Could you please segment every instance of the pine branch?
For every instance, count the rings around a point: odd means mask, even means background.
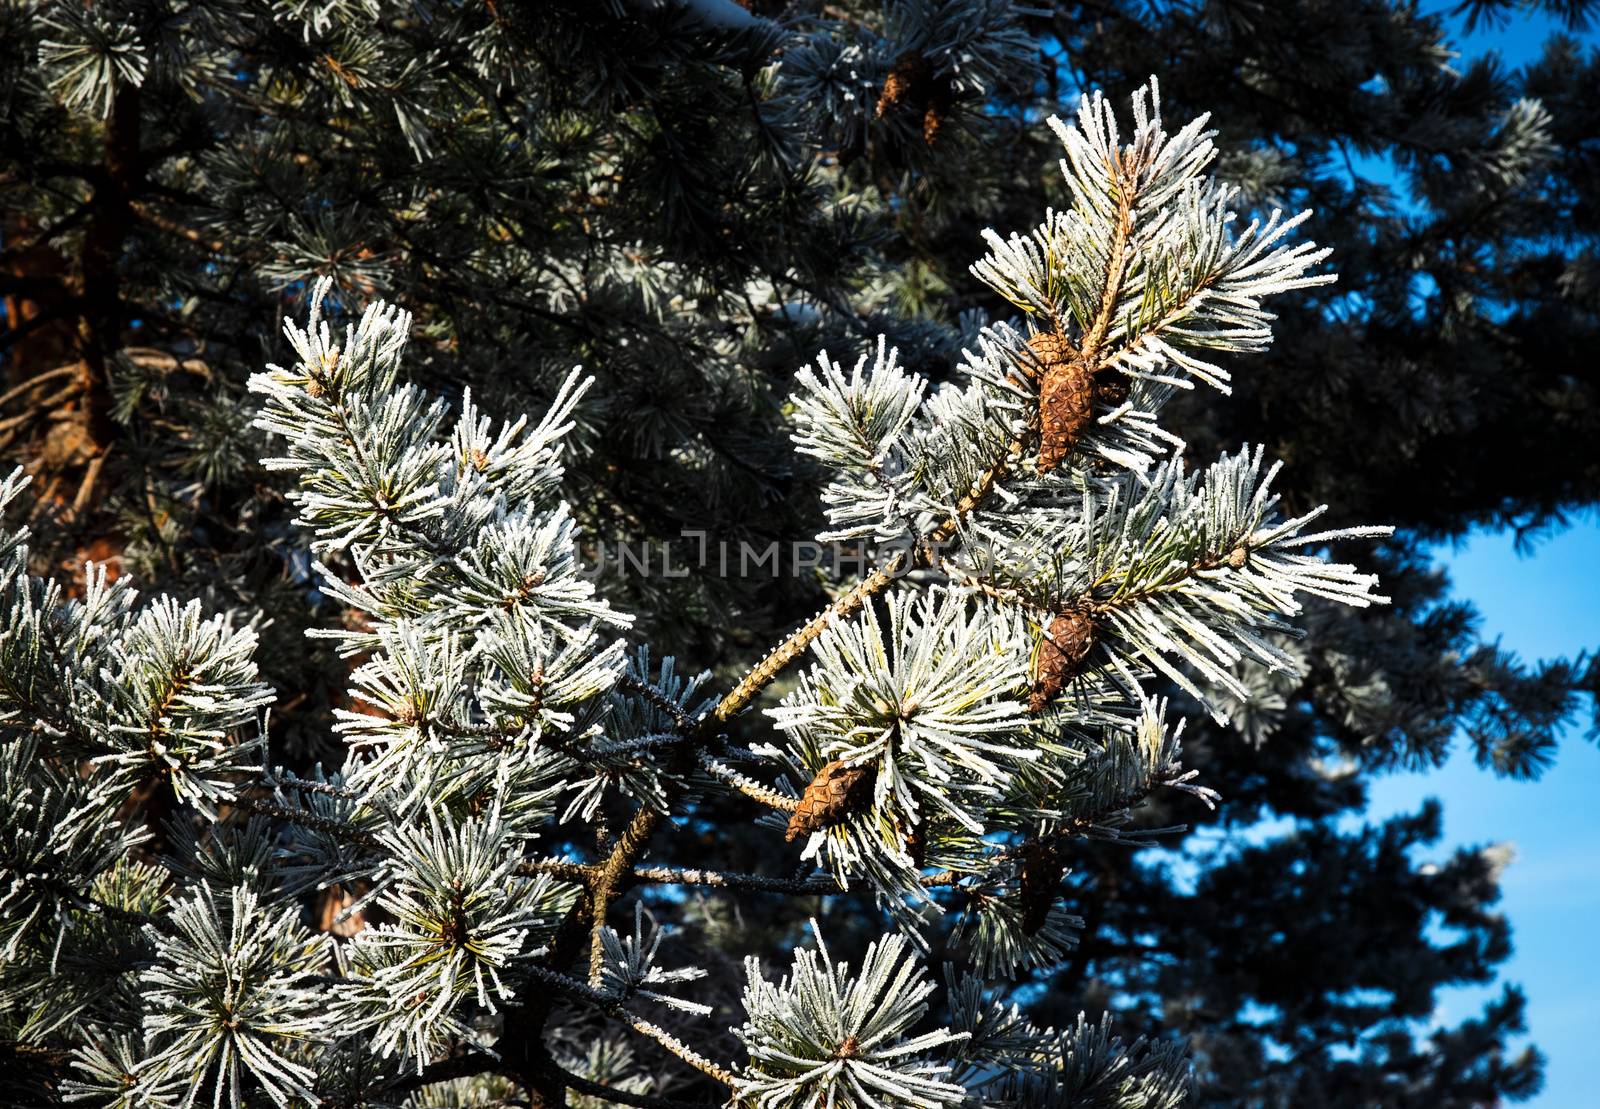
[[[275,788],[279,786],[287,786],[302,792],[320,794],[358,802],[363,800],[363,795],[357,791],[325,782],[304,779],[286,772],[263,774],[260,784],[267,788]]]
[[[41,878],[34,881],[37,886],[48,889],[81,911],[91,914],[97,914],[139,927],[148,927],[165,935],[175,935],[174,923],[167,917],[123,908],[92,896],[82,894],[65,882],[55,878]]]
[[[580,863],[568,860],[546,859],[531,859],[519,864],[517,870],[519,874],[531,875],[540,873],[549,874],[559,880],[580,885],[587,888],[592,884],[596,870],[595,865]]]
[[[686,868],[658,867],[635,867],[631,873],[632,881],[662,884],[701,886],[722,889],[745,890],[800,896],[843,892],[835,879],[826,875],[801,879],[792,879],[754,874]]]
[[[679,1059],[730,1087],[736,1084],[731,1073],[692,1049],[672,1034],[625,1008],[612,996],[593,986],[559,973],[537,966],[529,968],[533,977],[545,984],[598,1008],[644,1035],[655,1040]]]
[[[590,944],[589,980],[591,984],[599,983],[603,954],[601,932],[606,924],[606,912],[626,873],[643,853],[665,815],[659,809],[646,805],[640,807],[606,858],[594,873],[590,888],[589,907],[591,935]]]
[[[17,886],[0,927],[0,949],[42,966],[41,920],[60,923],[59,955],[78,959],[70,933],[90,913],[144,929],[148,1006],[93,1028],[87,1067],[111,1098],[146,1096],[199,1074],[222,1098],[313,1102],[326,1083],[395,1082],[394,1092],[497,1071],[552,1108],[571,1090],[647,1109],[682,1109],[688,1103],[613,1089],[612,1036],[592,1045],[595,1067],[556,1062],[544,1034],[554,1006],[568,1001],[627,1027],[762,1109],[815,1104],[956,1106],[1030,1101],[1025,1078],[1095,1077],[1129,1058],[1108,1034],[983,1029],[977,977],[968,1020],[940,1021],[913,936],[921,909],[962,901],[961,921],[929,945],[961,947],[985,980],[1062,962],[1076,929],[1059,902],[1062,846],[1078,836],[1139,843],[1129,810],[1161,784],[1201,794],[1177,761],[1177,738],[1138,686],[1155,669],[1223,687],[1245,657],[1293,666],[1281,639],[1304,594],[1365,605],[1373,579],[1296,549],[1331,538],[1276,519],[1257,456],[1223,462],[1203,480],[1159,459],[1176,440],[1155,422],[1156,407],[1189,377],[1221,381],[1193,352],[1261,350],[1271,336],[1261,297],[1305,284],[1315,247],[1273,247],[1295,220],[1230,239],[1227,189],[1201,179],[1213,151],[1203,119],[1168,137],[1152,86],[1135,98],[1135,141],[1121,146],[1110,105],[1088,96],[1076,132],[1060,126],[1072,206],[1030,239],[996,244],[979,275],[1034,317],[1030,338],[963,314],[964,382],[933,388],[879,341],[877,364],[798,375],[794,444],[839,472],[820,495],[834,537],[912,540],[790,632],[720,697],[598,628],[627,625],[583,573],[574,508],[562,498],[564,436],[591,420],[575,369],[538,423],[495,420],[403,381],[412,317],[383,302],[370,305],[340,347],[322,313],[389,263],[344,255],[354,285],[317,281],[307,327],[284,321],[299,363],[251,378],[267,400],[254,425],[289,444],[266,468],[290,475],[320,594],[363,618],[319,628],[353,663],[347,705],[334,711],[346,761],[326,782],[267,772],[254,754],[271,691],[255,678],[254,637],[166,601],[143,607],[101,581],[74,597],[28,578],[22,538],[0,537],[13,628],[0,642],[11,746],[0,749],[0,781],[21,874],[58,873],[63,893]],[[656,960],[663,928],[645,930],[638,900],[631,938],[606,919],[624,893],[643,884],[793,897],[874,895],[896,925],[853,971],[817,944],[775,985],[752,963],[740,1036],[749,1060],[727,1067],[634,1010],[635,1000],[708,1013],[702,1000],[662,989],[706,973]],[[589,234],[580,265],[516,257],[536,242],[514,215],[488,213],[511,259],[432,248],[428,206],[356,218],[333,235],[364,246],[392,231],[391,253],[438,272],[447,318],[422,305],[418,329],[442,358],[468,353],[479,307],[561,324],[616,353],[640,339],[687,362],[729,363],[727,348],[657,307],[654,278],[628,288],[640,320],[612,319],[616,229]],[[791,820],[804,852],[790,877],[647,864],[662,824],[690,818],[708,778]],[[1007,72],[1015,12],[1003,5],[909,5],[918,62],[972,103]],[[181,892],[128,854],[141,830],[118,831],[110,814],[155,768],[213,823],[184,820],[169,856]],[[495,97],[487,125],[511,124],[488,76],[500,46],[402,73],[388,89],[405,143],[424,144],[413,84],[451,73],[455,91]],[[308,932],[298,897],[337,883],[375,899],[385,918],[345,939]],[[382,49],[367,63],[321,30],[306,38],[319,82],[341,98],[384,88]],[[142,67],[149,43],[96,7],[53,50]],[[783,741],[733,748],[724,731],[805,658],[809,668],[771,712]],[[952,543],[969,558],[991,539],[1024,550],[984,580],[936,571]],[[126,215],[160,229],[143,240],[170,250],[207,237],[129,194]],[[1032,649],[1082,647],[1038,706]],[[596,834],[595,859],[531,855],[582,824]],[[588,189],[555,179],[553,203],[576,219],[592,211]],[[758,322],[763,292],[733,282],[717,300]],[[766,757],[777,782],[810,782],[801,800],[743,770]],[[495,1013],[504,1014],[495,1057],[469,1048]],[[819,52],[815,67],[868,85],[884,73],[856,73]],[[614,840],[607,813],[619,794],[637,804]],[[707,457],[756,473],[714,436]],[[1183,1065],[1174,1053],[1157,1068],[1175,1090]],[[333,132],[359,136],[364,101]],[[1056,633],[1063,604],[1087,630]],[[308,172],[333,168],[330,154],[311,150]],[[617,141],[651,141],[624,120]],[[215,285],[196,304],[228,301]]]
[[[386,1092],[403,1093],[421,1089],[434,1084],[482,1074],[497,1073],[503,1064],[499,1058],[482,1052],[466,1052],[430,1063],[418,1073],[405,1074],[385,1088]],[[369,1103],[364,1099],[346,1103],[328,1102],[323,1103],[345,1109],[361,1109]]]
[[[240,796],[232,802],[237,808],[282,820],[318,831],[338,839],[369,849],[378,849],[381,845],[375,837],[345,824],[303,810],[293,809],[275,802]]]
[[[800,896],[849,892],[828,874],[796,879],[749,873],[663,866],[635,866],[627,873],[625,882],[619,884],[617,893],[637,883],[696,886]],[[593,880],[593,866],[557,860],[531,860],[520,865],[519,872],[549,874],[562,880],[582,884]],[[956,884],[965,876],[947,869],[922,877],[922,884],[929,888]],[[1009,857],[1009,851],[995,857]]]
[[[635,1030],[655,1040],[670,1053],[689,1065],[731,1088],[737,1084],[732,1073],[702,1055],[662,1028],[628,1011],[623,1011],[619,1017]]]
[[[1026,450],[1034,430],[1029,428],[1010,442],[1002,455],[988,467],[955,506],[955,511],[912,547],[899,549],[880,567],[769,652],[695,727],[695,733],[703,738],[713,726],[729,722],[802,655],[806,648],[831,626],[858,613],[870,599],[911,569],[930,564],[959,532],[968,515],[978,508]],[[1101,304],[1101,312],[1084,347],[1095,352],[1109,327],[1124,259],[1132,199],[1124,189],[1119,194],[1119,234]],[[662,816],[652,808],[642,807],[606,862],[603,873],[621,874],[635,863],[657,828]],[[599,934],[614,886],[603,878],[595,885],[592,904],[591,981],[598,979],[601,954]]]
[[[990,467],[958,505],[956,512],[939,525],[914,550],[898,549],[885,564],[807,623],[771,652],[695,726],[693,734],[703,743],[712,727],[729,721],[802,654],[806,647],[834,623],[858,613],[867,601],[912,567],[932,560],[943,545],[955,536],[967,514],[979,505],[1025,447],[1025,438],[1018,437],[1000,460]],[[605,861],[591,889],[590,981],[598,981],[602,954],[600,931],[605,925],[605,913],[620,878],[639,859],[662,820],[662,813],[651,806],[641,806]]]
[[[706,772],[746,796],[774,810],[793,813],[798,807],[798,800],[769,788],[709,755],[702,753],[699,757],[699,763]]]
[[[879,568],[789,636],[759,661],[734,689],[721,699],[709,717],[723,724],[743,710],[820,636],[827,628],[860,612],[868,601],[911,570],[932,564],[956,535],[971,512],[980,506],[1027,448],[1027,433],[1011,441],[1003,455],[986,470],[957,504],[955,511],[912,547],[899,549]]]
[[[1113,178],[1117,199],[1113,237],[1108,253],[1108,268],[1096,316],[1080,342],[1077,357],[1092,374],[1100,368],[1103,343],[1110,329],[1122,288],[1123,275],[1127,260],[1129,238],[1133,229],[1132,210],[1136,191],[1123,170],[1120,158],[1114,153]]]
[[[695,731],[697,722],[689,718],[678,704],[664,695],[653,686],[627,675],[622,675],[617,679],[616,688],[637,694],[671,718],[679,732],[688,735]]]

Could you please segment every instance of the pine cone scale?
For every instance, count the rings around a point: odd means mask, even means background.
[[[1029,711],[1036,714],[1044,711],[1060,692],[1081,670],[1094,645],[1095,625],[1092,615],[1082,610],[1074,609],[1059,614],[1052,619],[1039,643],[1033,684],[1030,692]]]
[[[1093,417],[1094,381],[1083,361],[1075,359],[1069,362],[1055,364],[1046,374],[1040,388],[1039,405],[1041,423],[1038,467],[1039,473],[1046,473],[1058,466],[1075,448],[1084,430]]]
[[[869,792],[876,771],[871,765],[850,765],[841,760],[833,760],[824,766],[808,785],[788,823],[785,838],[787,842],[844,821],[859,806]]]

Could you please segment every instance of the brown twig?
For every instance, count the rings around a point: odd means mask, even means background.
[[[214,254],[224,253],[226,246],[221,240],[209,238],[200,232],[180,224],[159,212],[149,205],[139,201],[132,201],[129,208],[143,221],[159,229],[187,240],[206,249]]]
[[[79,374],[80,370],[79,365],[74,362],[33,376],[8,390],[4,394],[0,394],[0,407],[43,383],[60,377]]]
[[[710,775],[744,795],[774,810],[792,813],[798,806],[798,799],[780,793],[764,785],[703,751],[698,757],[699,764]]]
[[[518,865],[517,872],[522,875],[547,874],[554,876],[559,880],[580,885],[587,888],[592,880],[595,870],[593,865],[566,860],[548,859],[550,860],[527,860]]]
[[[606,911],[624,876],[643,851],[665,815],[661,810],[646,805],[639,808],[605,860],[594,871],[590,887],[590,942],[589,978],[591,985],[599,982],[603,955],[602,930],[605,926]]]

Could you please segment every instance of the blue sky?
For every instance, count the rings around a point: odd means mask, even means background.
[[[1584,738],[1582,724],[1570,728],[1552,767],[1536,782],[1510,781],[1478,769],[1461,749],[1441,771],[1380,778],[1371,789],[1369,819],[1415,809],[1426,796],[1443,801],[1445,838],[1438,848],[1440,859],[1457,845],[1513,844],[1517,857],[1504,874],[1502,908],[1513,922],[1515,953],[1503,969],[1504,979],[1521,984],[1529,996],[1528,1019],[1532,1039],[1548,1056],[1545,1090],[1528,1104],[1553,1109],[1588,1109],[1598,1103],[1591,1072],[1600,1026],[1600,962],[1594,955],[1593,922],[1600,917],[1600,806],[1594,805],[1594,784],[1600,781],[1600,748]],[[1473,599],[1483,614],[1483,634],[1529,659],[1573,654],[1600,646],[1600,591],[1595,572],[1600,565],[1600,525],[1592,516],[1519,558],[1509,534],[1479,533],[1458,549],[1439,552],[1460,595]],[[1451,1025],[1477,1012],[1498,987],[1449,990],[1441,1000],[1438,1019]]]
[[[1600,781],[1600,747],[1584,738],[1582,723],[1569,729],[1553,766],[1536,782],[1508,781],[1478,769],[1461,749],[1443,769],[1425,774],[1399,774],[1374,782],[1368,815],[1371,820],[1414,809],[1430,795],[1443,802],[1445,839],[1437,848],[1441,858],[1458,845],[1513,844],[1517,857],[1504,874],[1502,907],[1513,924],[1515,953],[1503,969],[1503,979],[1521,984],[1527,993],[1530,1037],[1548,1055],[1545,1089],[1528,1104],[1544,1109],[1587,1109],[1600,1103],[1591,1074],[1600,1028],[1600,958],[1596,957],[1592,922],[1600,918],[1600,811],[1594,800],[1594,785]],[[1529,660],[1575,654],[1600,647],[1600,521],[1593,513],[1564,532],[1541,541],[1529,555],[1519,557],[1509,534],[1479,533],[1455,549],[1440,548],[1438,560],[1449,569],[1457,594],[1474,600],[1483,615],[1483,633]],[[1464,58],[1496,49],[1511,67],[1535,58],[1545,37],[1559,27],[1551,18],[1521,15],[1506,27],[1455,38]],[[1438,1020],[1453,1024],[1478,1012],[1497,987],[1448,990],[1439,1005]],[[1600,44],[1600,36],[1591,31],[1585,41]],[[1439,10],[1449,5],[1430,3],[1425,8]]]

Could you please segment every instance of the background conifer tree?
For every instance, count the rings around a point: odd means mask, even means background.
[[[1301,678],[1245,666],[1198,689],[1228,709],[1232,724],[1211,726],[1180,689],[1186,761],[1225,794],[1214,816],[1193,797],[1154,797],[1137,827],[1289,815],[1303,833],[1210,862],[1192,890],[1145,853],[1076,842],[1059,913],[1086,921],[1065,965],[1031,1009],[1036,1024],[1098,1034],[1076,1016],[1117,999],[1119,1034],[1190,1037],[1199,1100],[1477,1104],[1537,1086],[1537,1057],[1504,1049],[1522,1000],[1513,990],[1479,1022],[1428,1030],[1435,990],[1487,978],[1510,948],[1494,908],[1499,856],[1468,852],[1425,874],[1406,855],[1439,835],[1436,812],[1357,833],[1340,832],[1367,774],[1440,759],[1463,726],[1480,759],[1506,774],[1535,775],[1597,676],[1580,660],[1528,668],[1478,640],[1470,609],[1450,598],[1420,546],[1485,522],[1530,534],[1595,501],[1593,110],[1595,65],[1574,43],[1555,41],[1542,62],[1516,75],[1489,62],[1453,63],[1438,19],[1386,4],[12,4],[4,7],[5,446],[35,474],[33,570],[56,574],[81,604],[115,606],[79,568],[85,557],[179,600],[137,618],[236,661],[252,625],[262,681],[274,694],[273,757],[302,778],[370,726],[351,715],[401,694],[305,630],[337,627],[348,611],[353,644],[374,647],[376,606],[310,588],[309,554],[245,382],[265,362],[293,359],[277,335],[284,314],[302,318],[308,273],[337,283],[327,311],[353,313],[378,296],[414,312],[405,363],[396,372],[459,407],[466,389],[498,417],[559,409],[572,365],[597,380],[574,411],[562,488],[590,559],[642,541],[784,543],[861,520],[823,522],[827,479],[789,440],[794,371],[827,348],[849,367],[879,336],[933,383],[954,380],[981,323],[1022,313],[967,267],[983,248],[979,230],[1023,231],[1070,201],[1055,165],[1061,147],[1041,125],[1092,87],[1120,100],[1154,71],[1167,116],[1215,111],[1218,176],[1241,186],[1240,209],[1316,208],[1318,241],[1336,245],[1340,283],[1275,302],[1277,342],[1220,403],[1208,389],[1175,398],[1162,421],[1187,440],[1191,469],[1254,442],[1290,464],[1273,483],[1290,515],[1331,504],[1333,524],[1396,523],[1398,533],[1362,559],[1382,572],[1386,610],[1311,605],[1292,654]],[[746,666],[825,601],[832,583],[788,576],[609,575],[604,595],[636,618],[628,635],[677,656],[671,677],[636,659],[634,680],[674,689],[679,711],[734,685]],[[739,955],[786,965],[802,937],[792,904],[748,892],[714,894],[651,908],[697,935],[719,1007],[735,1011]],[[268,857],[207,858],[172,815],[216,801],[207,777],[144,779],[130,761],[126,825],[157,837],[133,851],[153,861],[191,858],[186,890]],[[702,820],[653,845],[652,863],[701,862],[714,843],[736,871],[788,876],[770,844],[727,832],[760,802],[708,796]],[[562,1012],[565,1062],[618,1089],[681,1079],[683,1068],[630,1041],[584,1033],[583,1005]],[[205,920],[277,920],[281,909],[197,895],[163,944],[173,966]],[[835,955],[860,965],[859,902],[839,898],[813,906]],[[241,758],[212,733],[236,729],[269,692],[248,688],[219,721],[195,724],[196,758]],[[306,950],[264,952],[292,1028]],[[1408,195],[1351,180],[1347,158],[1381,153],[1398,167]],[[372,920],[415,920],[421,876],[395,876]],[[54,1028],[16,1018],[11,1050],[48,1065]],[[613,911],[617,984],[651,972],[626,948],[628,907]],[[597,790],[584,816],[615,835],[633,803]],[[937,625],[947,612],[879,612],[881,634]],[[491,907],[511,935],[547,892]],[[145,912],[152,877],[97,898]],[[137,1044],[100,1043],[106,1074],[139,1057]],[[63,874],[106,874],[88,841]],[[338,806],[337,792],[259,803]],[[360,581],[344,554],[319,555],[346,582]],[[1473,18],[1505,17],[1511,5],[1473,4]],[[1443,943],[1427,927],[1442,918],[1459,930]],[[715,675],[692,690],[676,683],[706,667]]]

